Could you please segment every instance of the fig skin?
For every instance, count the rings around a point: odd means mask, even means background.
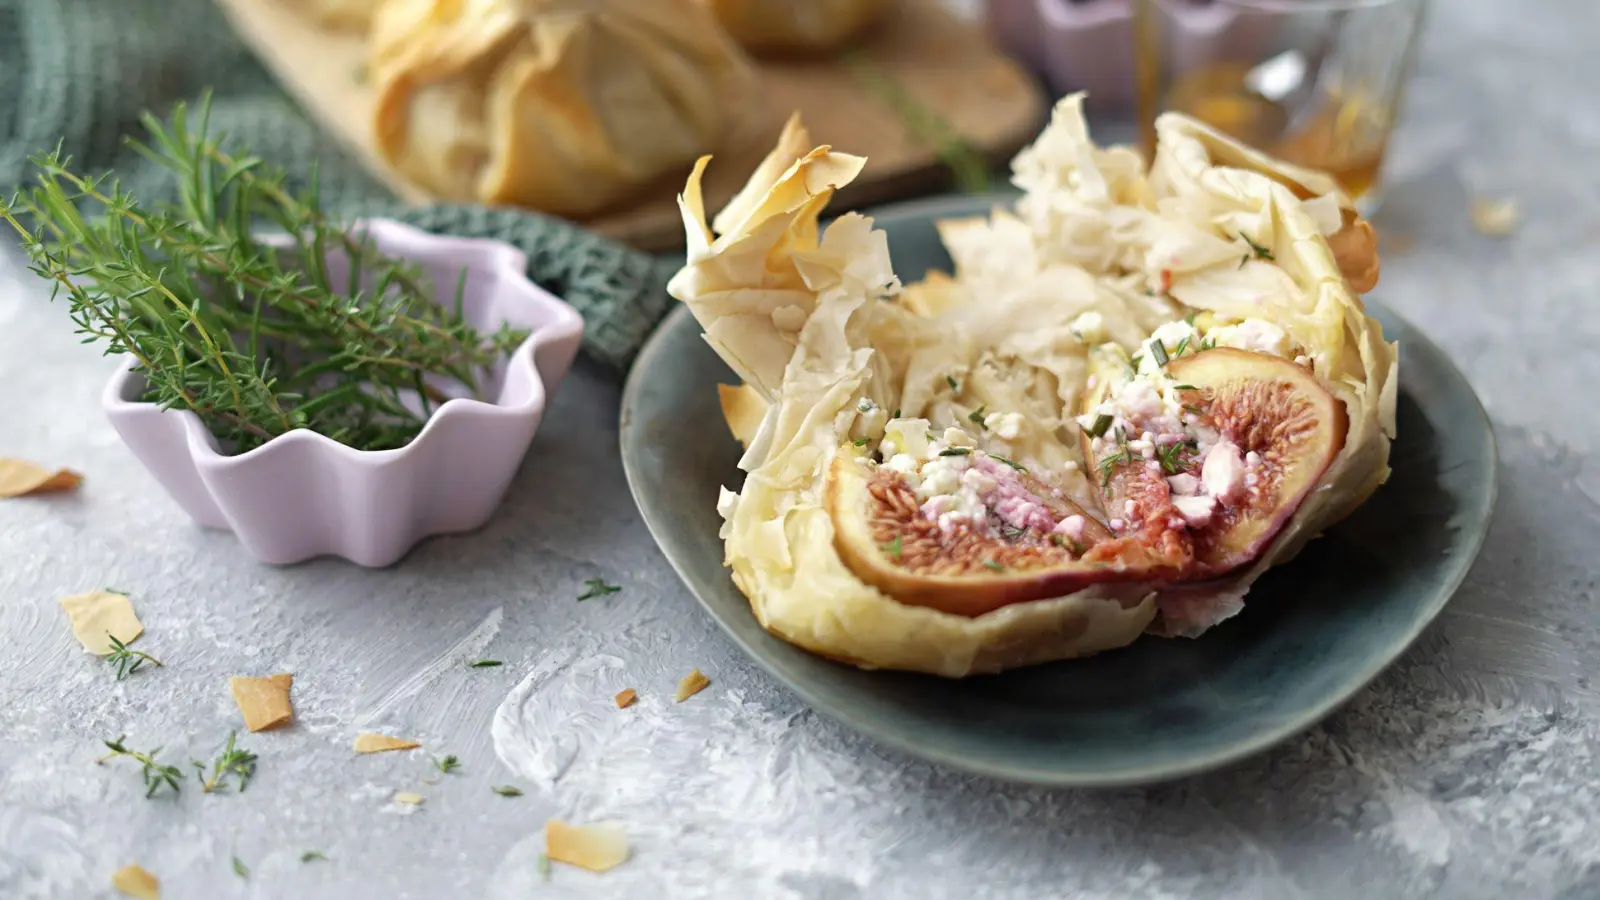
[[[1170,377],[1198,389],[1179,392],[1184,404],[1203,408],[1205,421],[1245,454],[1256,452],[1262,459],[1259,484],[1248,489],[1246,501],[1219,508],[1213,523],[1195,534],[1196,563],[1191,578],[1216,577],[1248,564],[1263,554],[1342,450],[1349,426],[1345,406],[1319,383],[1310,369],[1275,356],[1229,348],[1218,348],[1173,361],[1167,366]]]
[[[1059,515],[1082,515],[1086,523],[1082,541],[1085,552],[1076,560],[1064,550],[1037,568],[979,569],[952,574],[937,574],[910,569],[891,556],[874,534],[872,511],[884,505],[871,491],[872,478],[900,479],[899,475],[885,469],[871,470],[846,447],[841,447],[831,464],[824,500],[835,529],[835,546],[846,566],[858,577],[899,602],[973,618],[1011,604],[1065,596],[1099,584],[1156,581],[1175,576],[1178,571],[1144,547],[1114,538],[1100,523],[1069,500],[1052,498],[1042,484],[1028,475],[1023,478]],[[993,539],[996,550],[1003,553],[1008,545]]]

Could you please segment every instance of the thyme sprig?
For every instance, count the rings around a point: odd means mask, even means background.
[[[119,757],[128,757],[141,764],[142,769],[141,773],[146,787],[146,797],[151,798],[164,786],[169,788],[173,794],[181,793],[182,772],[178,767],[159,763],[156,758],[160,751],[159,747],[147,752],[141,752],[130,749],[125,745],[126,735],[121,735],[117,739],[102,741],[111,752],[97,760],[97,764],[103,764],[111,759]]]
[[[462,280],[457,281],[454,307],[430,301],[431,286],[417,265],[388,257],[322,209],[315,169],[304,191],[291,192],[284,172],[208,133],[209,97],[194,112],[179,104],[167,121],[144,115],[148,143],[129,139],[129,147],[164,168],[176,186],[177,202],[143,204],[111,175],[78,174],[60,149],[31,157],[37,182],[0,205],[0,218],[17,232],[34,272],[52,284],[53,298],[66,296],[77,333],[109,354],[131,354],[145,383],[145,399],[166,408],[192,409],[224,445],[241,453],[294,429],[307,428],[358,449],[379,450],[402,446],[416,436],[450,384],[475,392],[479,375],[526,336],[509,328],[481,336],[460,314]],[[258,239],[258,228],[285,234],[287,245],[272,247]],[[329,263],[342,254],[354,264]]]
[[[225,746],[213,762],[210,775],[205,775],[205,765],[197,761],[190,761],[197,771],[197,780],[201,781],[202,792],[207,793],[226,791],[229,787],[228,780],[230,776],[236,778],[239,792],[243,793],[254,774],[258,757],[254,754],[236,746],[236,732],[230,732]]]
[[[158,667],[165,666],[162,662],[150,654],[130,648],[121,640],[108,632],[108,639],[112,649],[104,659],[116,667],[116,680],[120,681],[135,672],[146,662]]]

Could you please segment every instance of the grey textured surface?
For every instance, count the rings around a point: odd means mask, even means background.
[[[0,265],[0,454],[77,467],[89,476],[77,497],[0,503],[0,897],[109,897],[109,872],[134,860],[163,877],[167,897],[765,897],[822,900],[854,898],[1600,898],[1600,629],[1593,536],[1600,521],[1600,432],[1589,395],[1599,379],[1600,121],[1591,79],[1600,10],[1588,0],[1518,4],[1457,0],[1437,5],[1379,223],[1391,237],[1380,294],[1460,361],[1496,422],[1504,462],[1496,523],[1473,576],[1420,645],[1340,714],[1291,743],[1222,772],[1156,788],[1100,793],[1039,791],[960,776],[892,755],[808,713],[733,651],[674,578],[637,520],[616,455],[617,386],[583,365],[561,391],[502,512],[483,533],[426,543],[394,569],[372,572],[328,560],[280,570],[251,562],[229,535],[193,528],[118,443],[96,404],[111,363],[74,343],[64,315],[12,259]],[[294,672],[297,726],[240,740],[262,759],[247,793],[144,800],[135,768],[93,765],[101,739],[121,734],[175,762],[209,756],[237,723],[225,676]],[[56,598],[104,584],[130,591],[149,630],[139,645],[169,663],[120,683],[73,643]],[[636,858],[604,877],[559,867],[547,884],[538,874],[539,828],[549,814],[627,821]],[[348,742],[361,729],[386,730],[462,758],[464,769],[433,784],[423,753],[354,757]],[[1469,198],[1484,192],[1517,197],[1525,222],[1508,240],[1477,236],[1465,220]],[[698,665],[714,685],[681,707],[670,702],[676,678]],[[592,701],[625,685],[640,690],[640,706],[620,714]],[[576,604],[583,580],[599,576],[626,587],[613,596]],[[388,800],[392,790],[420,790],[428,803],[409,815]],[[506,660],[502,668],[470,670],[462,662],[484,656]],[[506,800],[489,789],[510,782],[528,793]],[[251,866],[248,882],[231,872],[230,855]],[[300,863],[315,848],[329,861]]]

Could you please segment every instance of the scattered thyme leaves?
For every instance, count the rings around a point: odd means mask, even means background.
[[[1004,522],[1001,526],[1001,534],[1004,539],[1015,542],[1023,537],[1028,533],[1028,529],[1015,526]]]
[[[1207,338],[1201,341],[1201,350],[1208,350],[1216,348],[1216,342],[1215,338]]]
[[[491,789],[496,793],[504,797],[518,797],[523,796],[523,791],[515,786],[496,786]]]
[[[1006,569],[1003,565],[993,560],[984,560],[983,564],[985,567],[997,572],[1002,572]]]
[[[1171,387],[1176,390],[1199,390],[1199,388],[1193,385],[1184,383],[1185,384],[1175,384]]]
[[[201,784],[203,793],[223,792],[229,788],[228,777],[236,777],[239,792],[243,793],[254,774],[258,757],[254,754],[236,746],[236,732],[230,732],[224,748],[213,762],[210,776],[206,777],[204,764],[192,760],[192,764],[197,770],[197,779]]]
[[[123,641],[108,632],[108,637],[112,650],[104,659],[116,667],[116,680],[120,681],[135,672],[146,662],[161,668],[164,664],[159,660],[147,653],[127,647]]]
[[[1111,426],[1114,420],[1113,416],[1109,414],[1099,414],[1088,431],[1090,436],[1098,438],[1104,436],[1107,431]]]
[[[248,880],[250,876],[250,872],[248,868],[237,856],[232,856],[232,868],[234,872],[239,878]]]
[[[945,380],[952,391],[959,392],[960,388],[958,383],[954,377],[947,374]]]
[[[1187,325],[1193,328],[1197,317],[1197,311],[1191,310],[1184,320]]]
[[[125,743],[126,736],[122,735],[113,741],[102,741],[111,752],[97,761],[103,764],[107,760],[121,756],[130,757],[142,765],[142,775],[146,788],[146,799],[151,798],[164,786],[169,788],[175,795],[181,793],[181,781],[184,776],[178,767],[159,763],[156,758],[161,748],[156,748],[148,752],[141,752],[129,749]]]
[[[433,761],[434,765],[442,772],[448,774],[456,771],[461,768],[461,764],[458,758],[454,755],[448,755],[441,758],[435,758]]]
[[[901,559],[902,553],[902,537],[897,535],[890,543],[882,546],[881,549],[893,559],[897,561]]]
[[[943,450],[938,454],[942,457],[963,456],[969,455],[973,452],[971,448],[963,447],[953,447]]]
[[[537,868],[542,880],[547,881],[550,879],[551,869],[551,864],[547,855],[541,854],[538,860]]]
[[[586,579],[587,590],[577,598],[578,602],[619,592],[622,588],[616,585],[610,585],[602,578]]]
[[[468,668],[484,668],[497,667],[503,665],[503,661],[491,659],[481,659],[468,664]]]
[[[901,418],[901,408],[896,408],[893,413],[891,418],[896,419]]]
[[[1191,341],[1191,336],[1185,336],[1176,346],[1172,353],[1173,358],[1181,356],[1188,347]]]
[[[1152,340],[1149,344],[1150,352],[1158,367],[1164,367],[1171,361],[1163,342],[1159,340]]]
[[[1025,467],[1006,457],[993,454],[990,454],[990,458],[1008,466],[1020,472],[1025,473],[1028,471]]]
[[[1271,261],[1275,259],[1273,253],[1267,248],[1254,242],[1248,237],[1241,232],[1239,236],[1250,248],[1257,259],[1263,259]]]
[[[854,446],[859,447],[864,447],[869,443],[870,439],[869,437],[861,437],[853,441]]]
[[[1130,456],[1127,450],[1123,449],[1102,459],[1097,466],[1102,477],[1102,488],[1109,486],[1109,482],[1117,466],[1130,462]]]
[[[1163,445],[1158,452],[1158,456],[1162,470],[1169,475],[1178,474],[1183,471],[1184,467],[1182,460],[1182,455],[1187,448],[1185,444],[1176,442]]]
[[[301,855],[300,859],[302,863],[309,863],[315,861],[327,861],[328,857],[320,851],[314,850],[305,852]]]
[[[978,425],[981,430],[988,430],[984,422],[984,417],[986,409],[986,404],[985,403],[967,415],[968,420]]]

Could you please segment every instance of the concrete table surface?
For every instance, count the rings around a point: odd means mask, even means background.
[[[974,898],[1600,898],[1600,626],[1594,534],[1600,527],[1600,425],[1591,396],[1600,376],[1600,114],[1591,77],[1600,13],[1589,0],[1514,4],[1480,1],[1438,3],[1397,145],[1381,226],[1389,237],[1379,293],[1460,362],[1494,418],[1504,458],[1495,526],[1471,578],[1418,646],[1338,715],[1285,745],[1216,774],[1137,791],[1044,791],[967,777],[892,754],[812,714],[739,655],[677,581],[638,520],[617,459],[618,384],[582,365],[561,391],[501,512],[481,534],[427,542],[394,568],[371,572],[334,560],[276,569],[252,562],[229,535],[194,528],[120,445],[97,406],[111,362],[75,342],[66,317],[11,254],[0,266],[0,453],[83,470],[88,480],[76,497],[0,502],[0,897],[110,897],[109,873],[135,860],[163,878],[166,898],[753,897],[810,900]],[[293,672],[297,724],[239,740],[261,760],[247,792],[145,798],[136,765],[94,765],[102,740],[119,735],[173,763],[210,759],[238,722],[225,677]],[[131,593],[148,631],[137,645],[167,662],[121,682],[73,642],[57,598],[107,584]],[[540,871],[541,824],[550,816],[625,821],[636,848],[632,861],[602,877],[558,865],[547,882]],[[1465,212],[1476,195],[1515,196],[1524,221],[1509,239],[1475,234]],[[425,751],[355,757],[349,742],[364,729],[420,739]],[[677,678],[699,666],[713,685],[687,704],[670,702]],[[623,686],[638,689],[641,704],[621,714],[600,701]],[[622,584],[621,593],[577,603],[585,579]],[[428,755],[458,755],[460,771],[441,775]],[[395,790],[424,794],[420,809],[391,801]],[[494,785],[518,785],[524,797],[497,797]],[[466,668],[484,656],[505,661],[500,668]]]

